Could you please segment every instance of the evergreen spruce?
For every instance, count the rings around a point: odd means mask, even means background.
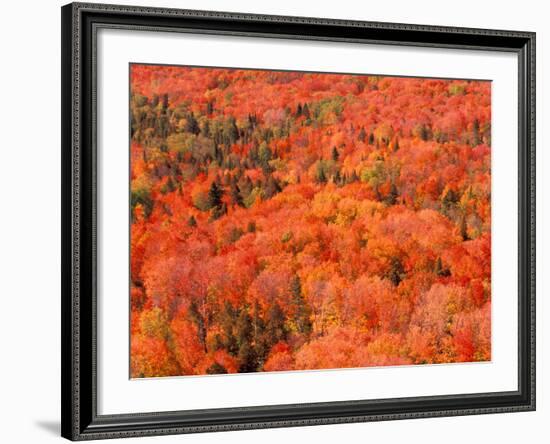
[[[210,367],[206,369],[206,374],[212,375],[215,374],[227,374],[228,372],[226,368],[222,365],[217,362],[213,363]]]
[[[162,109],[167,111],[169,103],[169,99],[168,94],[164,93],[162,99]]]
[[[268,310],[266,326],[266,332],[269,342],[273,345],[280,341],[286,340],[287,336],[287,330],[285,325],[286,317],[283,311],[277,302],[274,302]]]
[[[317,183],[318,183],[322,184],[327,182],[327,177],[325,171],[325,167],[324,163],[321,159],[317,164],[315,178]]]
[[[211,115],[213,113],[214,109],[214,105],[213,101],[208,101],[206,111],[207,115]]]
[[[243,198],[242,198],[240,190],[237,184],[238,183],[232,182],[230,185],[230,196],[232,205],[237,206],[244,206]]]
[[[448,268],[444,267],[442,262],[441,257],[438,257],[435,264],[434,273],[439,276],[443,277],[447,277],[451,275],[450,271]]]
[[[390,269],[387,275],[388,278],[394,286],[398,286],[402,280],[404,275],[404,270],[403,266],[401,262],[398,258],[393,258],[391,261]]]
[[[264,191],[264,196],[266,199],[270,199],[278,193],[282,191],[282,189],[277,180],[270,174],[267,179],[265,184]]]
[[[311,311],[304,298],[302,291],[301,282],[299,276],[295,275],[292,279],[290,284],[290,288],[292,299],[293,310],[294,314],[293,319],[298,332],[307,336],[311,334],[312,329],[311,316]]]
[[[395,205],[397,202],[397,198],[399,197],[399,193],[396,186],[394,182],[392,181],[389,194],[386,197],[385,202],[389,205]]]
[[[461,217],[460,224],[460,233],[464,241],[470,240],[467,229],[468,228],[467,225],[466,215],[464,213]]]
[[[247,227],[247,232],[252,233],[256,232],[256,225],[254,221],[249,221]]]
[[[222,332],[221,337],[221,342],[226,351],[234,356],[236,356],[238,352],[238,347],[237,340],[234,334],[233,328],[236,315],[236,312],[230,302],[226,300],[224,303],[224,307],[219,316],[220,317],[219,322]]]
[[[242,347],[243,345],[247,344],[251,341],[253,332],[252,324],[252,320],[246,308],[242,308],[237,319],[235,328],[236,332],[236,338],[238,347]]]
[[[215,179],[211,185],[208,194],[208,208],[219,208],[222,204],[223,189],[222,189],[219,184]]]
[[[302,108],[302,114],[306,119],[310,119],[311,115],[310,116],[310,111],[308,106],[306,102]]]
[[[473,123],[472,140],[472,146],[476,146],[480,144],[481,143],[480,124],[478,119],[476,118]]]
[[[188,312],[191,320],[197,327],[197,334],[200,342],[203,346],[204,350],[207,351],[206,344],[206,324],[205,320],[203,316],[200,312],[197,304],[194,299],[190,304]]]
[[[359,130],[358,140],[361,142],[365,142],[367,136],[364,127],[361,127],[360,132]]]
[[[186,120],[185,128],[186,132],[188,132],[194,134],[198,134],[200,133],[200,129],[197,121],[193,113],[192,112],[187,115]]]

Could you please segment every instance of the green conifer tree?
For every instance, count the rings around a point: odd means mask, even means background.
[[[291,279],[290,288],[292,299],[293,311],[294,313],[293,320],[299,333],[309,336],[312,330],[311,315],[311,311],[302,293],[301,281],[298,275],[296,275]]]
[[[222,203],[223,190],[220,186],[216,180],[211,184],[208,194],[208,201],[207,199],[208,208],[216,208],[221,207]]]

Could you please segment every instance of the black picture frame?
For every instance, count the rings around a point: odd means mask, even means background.
[[[535,33],[312,18],[275,16],[78,3],[72,3],[62,7],[62,98],[62,331],[62,436],[71,440],[79,440],[325,424],[524,411],[535,410]],[[96,152],[95,121],[96,30],[100,27],[284,38],[361,43],[390,44],[444,48],[511,52],[517,54],[519,70],[519,125],[518,146],[519,168],[518,196],[519,200],[518,337],[518,391],[371,400],[162,412],[139,414],[97,415],[96,349]]]

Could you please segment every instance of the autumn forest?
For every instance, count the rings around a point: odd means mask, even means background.
[[[491,358],[491,82],[481,81],[131,64],[130,69],[130,217],[131,221],[130,282],[130,369],[132,378],[487,361]]]

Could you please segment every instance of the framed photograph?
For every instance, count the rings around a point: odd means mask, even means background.
[[[62,436],[78,440],[535,410],[535,33],[525,32],[74,3],[62,7]]]

